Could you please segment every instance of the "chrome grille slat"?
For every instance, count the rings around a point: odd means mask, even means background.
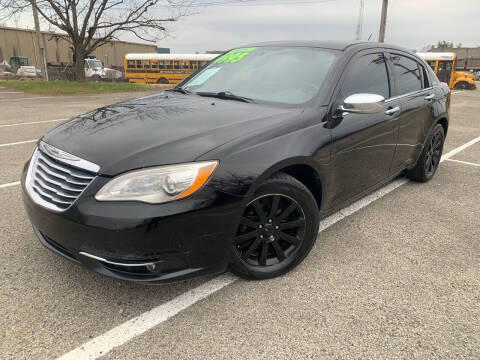
[[[42,181],[38,178],[37,177],[34,181],[34,185],[36,182],[40,187],[55,193],[62,197],[68,198],[75,199],[77,198],[79,194],[75,195],[68,194],[61,190],[53,188]]]
[[[64,211],[70,207],[98,174],[91,169],[98,169],[98,166],[85,160],[76,157],[60,150],[58,152],[63,156],[68,155],[68,160],[65,160],[54,151],[46,153],[41,150],[47,148],[56,150],[46,143],[40,143],[40,145],[33,154],[27,174],[26,183],[27,190],[33,200],[43,206],[56,211]]]
[[[56,186],[60,187],[61,189],[73,192],[77,192],[79,193],[83,191],[82,187],[77,185],[72,185],[73,184],[68,185],[68,186],[61,183],[50,178],[46,178],[44,174],[43,176],[40,170],[39,172],[38,170],[36,179],[41,179],[43,182]],[[72,187],[77,186],[77,188]]]
[[[39,159],[44,162],[50,167],[54,168],[71,176],[77,178],[89,180],[93,179],[94,176],[88,176],[84,175],[79,172],[74,170],[70,170],[62,167],[49,160],[46,156],[39,153]]]
[[[52,200],[53,202],[61,204],[70,205],[71,203],[72,202],[62,200],[55,196],[48,193],[35,184],[33,186],[34,190],[44,197],[46,197]]]
[[[53,171],[47,168],[43,165],[37,161],[37,167],[39,168],[45,173],[51,176],[53,176],[57,178],[72,184],[79,185],[83,186],[88,185],[89,181],[87,182],[81,182],[70,179],[67,177],[63,175]]]

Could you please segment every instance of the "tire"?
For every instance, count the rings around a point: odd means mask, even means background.
[[[442,124],[436,124],[427,138],[425,145],[415,167],[407,171],[407,177],[414,181],[423,182],[429,181],[434,175],[440,162],[445,138],[445,133]]]
[[[462,89],[464,90],[469,89],[473,89],[474,87],[474,86],[470,84],[465,81],[461,81],[455,85],[454,88],[455,89]]]
[[[157,81],[157,84],[169,84],[169,83],[168,79],[161,77],[163,78],[159,78]]]
[[[316,201],[310,191],[299,181],[285,173],[278,173],[261,184],[245,207],[232,244],[232,254],[230,262],[231,271],[241,277],[248,279],[267,279],[279,276],[289,271],[303,261],[310,251],[316,240],[318,234],[319,220],[319,211]]]

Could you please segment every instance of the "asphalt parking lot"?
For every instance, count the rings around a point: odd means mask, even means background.
[[[103,105],[144,95],[139,93],[57,97],[35,96],[3,88],[0,82],[0,248],[0,359],[85,359],[302,359],[307,358],[480,359],[480,90],[453,92],[450,127],[445,145],[443,161],[433,180],[423,185],[399,179],[324,221],[315,246],[305,262],[292,272],[280,278],[259,282],[239,280],[231,274],[160,286],[144,286],[105,278],[69,262],[46,250],[35,237],[23,209],[18,181],[23,165],[33,151],[36,140],[47,130],[67,118]]]

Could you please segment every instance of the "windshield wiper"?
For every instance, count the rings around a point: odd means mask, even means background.
[[[188,95],[189,94],[191,94],[191,92],[181,87],[176,87],[172,89],[168,89],[165,91],[176,92],[177,92]]]
[[[222,99],[233,100],[245,102],[250,103],[254,103],[253,99],[241,96],[236,95],[228,91],[222,91],[217,93],[211,92],[195,92],[196,95],[207,97],[212,97]]]

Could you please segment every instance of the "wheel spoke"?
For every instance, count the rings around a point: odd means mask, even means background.
[[[260,243],[260,239],[257,238],[249,247],[245,253],[244,253],[242,257],[246,259],[249,256],[257,249]]]
[[[277,241],[274,241],[272,244],[278,259],[280,260],[278,261],[283,261],[286,257],[284,252],[280,245]]]
[[[272,203],[269,216],[270,218],[274,218],[278,209],[279,202],[280,200],[280,196],[276,195],[274,197],[273,195]]]
[[[243,217],[240,222],[242,224],[249,227],[257,229],[256,228],[258,227],[258,223],[245,217]]]
[[[427,158],[425,166],[426,171],[428,172],[430,171],[430,167],[431,161],[432,160],[430,156],[428,157]]]
[[[262,223],[266,223],[266,216],[259,201],[255,201],[252,205],[259,218],[261,224]]]
[[[297,207],[297,206],[293,201],[280,215],[277,219],[277,221],[280,221],[288,217]]]
[[[234,244],[240,244],[252,239],[256,237],[258,233],[258,231],[256,230],[245,234],[239,235],[234,238]]]
[[[259,263],[262,266],[266,266],[267,255],[268,253],[268,244],[266,243],[262,243],[261,256],[260,254]]]
[[[291,229],[296,228],[303,226],[304,226],[305,222],[305,219],[301,218],[302,219],[295,220],[293,221],[280,224],[280,229],[283,230]]]
[[[280,238],[286,241],[295,246],[297,246],[300,242],[300,240],[295,236],[290,235],[283,232],[280,232]]]

